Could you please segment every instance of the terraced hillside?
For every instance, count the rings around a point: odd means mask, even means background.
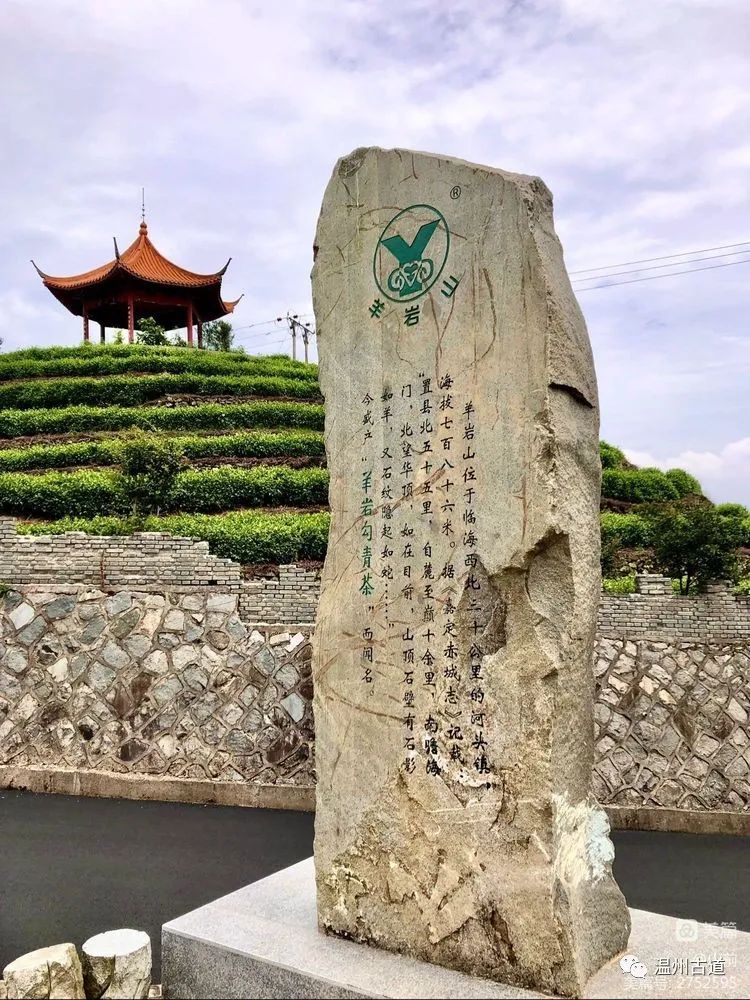
[[[92,347],[36,348],[0,356],[0,513],[19,517],[23,532],[42,533],[76,530],[105,534],[125,534],[137,530],[162,530],[208,540],[213,552],[250,565],[323,559],[328,532],[327,477],[322,433],[324,416],[315,367],[281,356],[265,357],[161,347],[119,345]],[[602,442],[604,537],[626,547],[647,544],[637,505],[678,499],[700,491],[700,484],[682,470],[635,469],[618,449]],[[150,437],[171,439],[183,454],[183,465],[168,501],[157,515],[133,519],[131,502],[118,468],[120,443],[137,427]]]
[[[316,367],[282,357],[255,357],[242,354],[191,351],[181,348],[115,345],[104,347],[32,349],[0,356],[0,512],[22,518],[21,530],[36,533],[82,530],[95,533],[123,534],[138,530],[164,530],[209,540],[214,552],[251,564],[323,559],[328,531],[327,486],[323,442],[323,412]],[[136,521],[118,469],[119,445],[135,427],[154,437],[172,439],[185,458],[165,510]]]

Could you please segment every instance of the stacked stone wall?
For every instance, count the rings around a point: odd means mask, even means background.
[[[310,637],[319,585],[315,569],[280,566],[278,578],[242,581],[239,565],[209,555],[206,543],[149,534],[126,538],[100,538],[75,534],[46,538],[16,535],[14,523],[4,521],[0,531],[0,784],[76,791],[300,807],[312,806],[314,777],[310,666]],[[601,801],[631,826],[657,814],[679,827],[683,817],[726,817],[750,821],[750,599],[734,597],[726,586],[711,587],[708,594],[685,598],[675,595],[665,577],[640,576],[636,595],[602,595],[596,651],[596,792]]]
[[[281,565],[278,571],[278,577],[246,582],[240,597],[240,613],[247,621],[278,623],[314,622],[320,588],[318,569],[307,569],[294,565]]]
[[[110,594],[80,585],[66,588],[23,587],[4,596],[0,621],[0,764],[16,767],[46,767],[215,782],[310,785],[312,781],[312,727],[309,634],[281,629],[252,629],[237,614],[238,595],[216,591],[168,594],[123,589]]]

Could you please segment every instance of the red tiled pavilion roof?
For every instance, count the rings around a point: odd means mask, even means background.
[[[166,301],[183,300],[192,301],[205,321],[232,312],[242,297],[232,301],[224,301],[220,296],[222,279],[230,260],[219,271],[209,274],[193,272],[174,263],[161,254],[149,238],[147,225],[144,220],[140,225],[139,235],[123,253],[119,253],[115,242],[116,255],[114,259],[94,269],[73,276],[54,276],[45,273],[32,261],[44,284],[69,310],[81,316],[87,306],[91,318],[120,323],[119,312],[124,308],[113,304],[116,296],[122,303],[124,292],[131,290],[136,301],[159,302],[154,297],[163,288],[162,295],[172,296]],[[176,320],[175,316],[167,316],[167,320]]]
[[[220,271],[210,274],[200,274],[184,268],[172,262],[159,252],[150,239],[146,223],[141,222],[139,236],[124,252],[108,263],[77,275],[62,277],[48,275],[37,268],[45,283],[49,287],[62,290],[80,288],[84,286],[96,284],[113,274],[116,270],[121,269],[142,280],[183,288],[204,286],[220,282],[230,261]]]

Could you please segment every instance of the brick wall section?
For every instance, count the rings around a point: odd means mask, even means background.
[[[216,586],[239,594],[239,616],[252,623],[285,624],[313,624],[320,590],[319,571],[292,565],[281,565],[276,578],[243,581],[238,563],[211,555],[205,542],[158,533],[142,533],[124,537],[93,536],[75,532],[56,536],[18,536],[13,519],[0,518],[0,582],[13,586],[41,583],[85,583],[105,589],[137,586],[141,589],[185,588]],[[672,592],[670,579],[654,574],[637,577],[638,593],[627,595],[602,594],[599,612],[598,634],[604,636],[650,637],[702,642],[750,641],[750,597],[735,597],[726,585],[711,586],[707,594],[684,598]]]
[[[277,577],[258,580],[242,580],[239,563],[210,554],[208,542],[161,533],[136,533],[130,536],[98,536],[77,532],[46,536],[18,535],[15,519],[0,518],[0,584],[19,586],[40,584],[81,583],[107,590],[132,587],[159,592],[165,589],[188,591],[197,588],[216,587],[239,595],[239,614],[246,621],[274,624],[313,623],[319,594],[319,572],[294,565],[280,565]]]
[[[293,565],[281,565],[278,578],[273,578],[247,582],[240,597],[239,615],[248,621],[275,623],[314,623],[320,588],[319,571],[307,569]]]
[[[718,643],[742,641],[750,642],[750,597],[736,597],[725,583],[709,586],[707,594],[685,597],[673,593],[670,578],[654,575],[643,575],[636,578],[638,593],[619,595],[602,594],[599,611],[598,632],[600,636],[626,636],[632,639],[643,637],[670,639],[708,643]]]
[[[14,519],[0,519],[0,581],[14,585],[67,582],[84,583],[110,589],[147,584],[184,587],[201,586],[241,587],[240,566],[232,560],[219,558],[209,553],[208,542],[176,537],[163,533],[139,533],[129,536],[95,536],[73,531],[62,535],[34,536],[17,534]]]

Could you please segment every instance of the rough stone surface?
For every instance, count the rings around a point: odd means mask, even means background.
[[[0,600],[0,764],[16,768],[42,766],[199,780],[310,786],[313,781],[310,634],[285,628],[254,631],[252,638],[237,630],[236,593],[157,594],[125,590],[111,596],[77,586],[65,597],[70,610],[63,619],[47,620],[48,592],[29,586]],[[25,646],[11,616],[21,600],[42,625],[35,642]],[[216,617],[212,629],[205,630],[208,613]],[[132,656],[122,647],[127,643],[138,652]],[[179,618],[183,632],[173,631]],[[96,635],[89,629],[97,621]],[[274,641],[281,632],[284,642]]]
[[[301,789],[310,794],[313,784],[309,625],[318,601],[318,573],[291,565],[279,567],[279,578],[224,584],[219,580],[214,592],[204,586],[206,552],[184,539],[159,536],[154,559],[154,539],[121,550],[121,538],[100,539],[73,533],[61,541],[17,535],[14,520],[0,517],[0,580],[15,586],[0,604],[0,784],[23,787],[48,780],[68,789],[67,774],[85,778],[77,794],[108,785],[123,795],[130,786],[114,783],[116,775],[148,775],[171,797],[189,780],[191,802],[204,782],[206,799],[244,794],[254,804],[257,792],[277,786],[278,802],[298,809]],[[640,816],[649,829],[737,830],[750,813],[750,598],[735,596],[722,584],[689,598],[676,596],[664,576],[640,575],[636,595],[600,595],[598,635],[594,658],[597,677],[595,792],[602,803],[617,810],[615,822],[632,826]],[[300,742],[291,757],[257,771],[258,755],[237,752],[252,745],[242,737],[223,733],[236,727],[267,742],[270,724],[288,726],[301,707],[305,705]],[[91,585],[70,583],[79,561],[94,579],[103,554],[106,566],[110,555],[126,562],[129,573],[141,573],[136,599],[130,589],[106,593]],[[155,703],[166,710],[143,726],[117,713],[132,682],[138,691],[149,677]],[[188,683],[187,670],[209,659],[217,671],[208,689]],[[184,612],[183,632],[172,632],[161,625],[167,609]],[[121,726],[123,747],[137,729],[137,743],[129,743],[124,758],[111,750]],[[110,639],[118,641],[109,652],[125,666],[110,668],[100,655]],[[242,622],[217,610],[228,595],[232,607],[235,597]],[[223,593],[216,608],[206,612],[206,593]],[[182,744],[189,740],[196,766],[190,770]],[[189,717],[174,702],[193,698]],[[239,565],[225,567],[228,578],[239,579]],[[285,736],[273,751],[274,757],[289,745]],[[207,622],[206,614],[218,614],[218,628]],[[50,582],[21,582],[34,574]],[[232,791],[217,791],[217,782],[233,786]],[[94,699],[93,717],[86,707]]]
[[[62,1000],[81,1000],[84,996],[84,990],[81,965],[75,946],[70,942],[33,951],[18,958],[5,967],[3,971],[8,1000],[45,1000],[51,998]]]
[[[314,641],[318,781],[315,848],[319,919],[323,929],[460,970],[527,987],[577,996],[592,973],[626,945],[630,923],[625,902],[612,877],[607,818],[593,798],[593,644],[600,587],[598,506],[600,478],[596,379],[586,329],[568,280],[552,222],[552,196],[540,180],[409,151],[359,150],[338,162],[326,192],[318,228],[313,283],[326,428],[332,521]]]
[[[650,806],[702,811],[737,811],[747,813],[750,808],[750,643],[711,644],[622,637],[599,637],[595,667],[597,678],[595,791],[600,802],[615,806]]]
[[[151,982],[151,945],[149,936],[145,932],[129,929],[119,929],[98,934],[85,941],[82,947],[84,984],[88,1000],[142,1000],[148,996]]]

